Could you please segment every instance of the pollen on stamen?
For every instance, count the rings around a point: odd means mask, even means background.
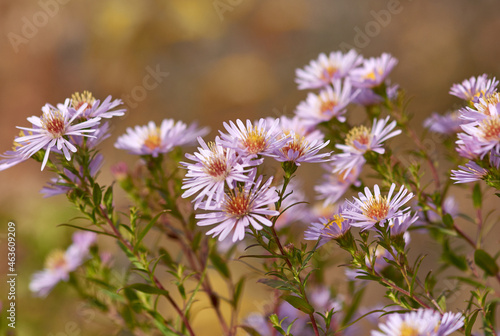
[[[248,133],[242,142],[245,147],[249,153],[253,154],[257,154],[263,151],[267,148],[268,144],[265,135],[265,130],[252,127],[248,132]]]
[[[405,322],[403,322],[401,326],[400,333],[401,336],[416,336],[420,335],[419,331],[413,327],[409,325]]]
[[[301,157],[305,154],[307,147],[307,141],[304,136],[295,135],[294,139],[286,144],[282,149],[282,152],[286,155],[290,149],[291,150],[299,153],[297,157]]]
[[[333,217],[333,219],[327,222],[324,226],[324,228],[328,228],[335,224],[337,225],[339,229],[342,229],[342,222],[344,221],[344,217],[343,216],[339,214],[335,214]]]
[[[356,142],[362,145],[369,145],[371,141],[371,129],[364,126],[357,126],[359,127],[355,127],[350,130],[346,137],[346,145],[351,146],[349,147],[357,148],[355,144],[355,142]]]
[[[161,143],[161,139],[159,135],[159,131],[158,129],[155,131],[150,133],[144,142],[144,145],[150,149],[153,150],[160,147]]]
[[[95,103],[95,99],[92,94],[88,91],[84,91],[83,93],[79,93],[77,92],[73,94],[71,98],[72,100],[73,109],[78,110],[83,104],[87,103],[87,105],[86,109],[91,109],[94,103]]]
[[[327,112],[331,111],[337,106],[337,102],[331,100],[323,101],[323,100],[321,101],[320,112],[323,114]]]
[[[245,193],[241,191],[237,191],[230,194],[226,194],[226,198],[224,202],[223,207],[224,211],[231,216],[239,218],[250,214],[251,201]]]
[[[219,181],[226,179],[229,174],[229,168],[227,164],[225,155],[224,150],[221,154],[217,149],[216,143],[211,142],[207,145],[212,152],[214,154],[204,162],[204,168],[205,172]]]
[[[386,197],[374,198],[373,197],[365,202],[363,209],[363,214],[368,217],[376,220],[380,221],[386,218],[389,212],[389,205]]]

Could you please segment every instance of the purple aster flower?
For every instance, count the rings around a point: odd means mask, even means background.
[[[354,167],[347,173],[333,173],[332,171],[335,167],[330,164],[324,166],[328,171],[329,173],[323,175],[322,181],[317,185],[314,188],[318,195],[317,199],[324,200],[324,206],[332,205],[336,203],[338,199],[344,195],[351,185],[359,186],[361,183],[358,179],[363,167],[363,164]]]
[[[496,92],[496,88],[499,82],[494,78],[489,80],[487,76],[488,75],[484,74],[477,77],[471,77],[465,80],[460,84],[454,84],[451,88],[449,93],[460,98],[464,100],[469,101],[477,102],[479,98],[486,97]]]
[[[500,108],[500,93],[494,93],[492,95],[478,99],[478,101],[473,104],[473,108],[468,106],[459,110],[460,114],[460,118],[469,123],[472,122],[480,122],[485,119],[493,115],[497,115]]]
[[[481,147],[478,140],[473,136],[468,135],[464,133],[460,133],[457,135],[459,140],[456,141],[457,147],[456,145],[456,150],[459,155],[470,160],[475,160],[479,158],[479,155],[476,153],[480,153]]]
[[[324,52],[320,54],[317,60],[313,60],[303,69],[296,69],[296,81],[299,89],[313,89],[327,86],[335,80],[346,77],[352,69],[359,65],[362,61],[362,57],[354,50],[350,50],[346,55],[339,51],[330,53],[328,57]]]
[[[385,323],[378,324],[380,331],[372,331],[371,336],[398,336],[402,335],[433,336],[446,336],[459,329],[464,325],[464,317],[460,314],[446,313],[442,316],[437,312],[430,309],[422,309],[403,314],[397,313],[390,314]]]
[[[272,122],[262,118],[254,124],[249,120],[246,121],[246,125],[239,119],[234,123],[231,121],[223,124],[229,135],[220,131],[221,137],[220,143],[222,146],[235,149],[238,153],[245,156],[254,155],[274,156],[273,152],[285,145],[289,140],[281,130],[279,126],[279,119],[276,119]]]
[[[353,219],[352,226],[360,227],[364,230],[372,228],[377,223],[383,226],[387,222],[402,216],[409,208],[401,210],[399,209],[413,197],[413,193],[408,193],[408,191],[403,185],[397,194],[392,198],[396,185],[393,183],[390,188],[389,192],[387,196],[381,196],[378,185],[374,185],[374,193],[373,195],[368,187],[364,188],[365,193],[358,193],[359,198],[353,197],[353,202],[346,200],[347,208],[341,213],[344,218]]]
[[[376,105],[384,102],[385,98],[376,93],[370,88],[361,88],[358,95],[353,99],[353,103],[358,104],[363,106],[367,106]],[[389,100],[394,100],[397,96],[399,88],[398,84],[391,85],[389,80],[385,80],[386,90],[386,95]]]
[[[96,129],[90,129],[99,123],[100,118],[93,118],[83,122],[77,123],[75,121],[85,108],[84,104],[72,117],[68,108],[71,100],[67,99],[64,105],[59,104],[57,108],[49,104],[42,107],[42,117],[31,116],[27,120],[33,124],[33,128],[19,127],[18,128],[28,132],[28,135],[18,137],[14,140],[22,146],[16,151],[25,158],[29,158],[40,150],[46,150],[45,155],[42,163],[41,170],[43,170],[49,158],[50,151],[56,149],[62,152],[68,161],[71,159],[71,152],[76,152],[77,148],[67,138],[71,136],[83,136],[90,137],[89,133],[94,133]]]
[[[292,132],[296,134],[300,135],[304,137],[309,141],[324,141],[324,135],[321,131],[314,128],[306,124],[305,120],[295,115],[292,119],[285,116],[281,116],[279,124],[283,135],[287,135]],[[274,119],[270,118],[266,118],[268,123],[273,123]]]
[[[262,184],[263,177],[261,175],[256,182],[247,182],[244,188],[236,188],[226,193],[223,201],[217,210],[209,213],[197,214],[195,218],[199,220],[197,225],[204,226],[217,224],[218,225],[206,233],[208,235],[219,236],[219,242],[231,233],[233,233],[233,242],[244,239],[245,229],[250,225],[257,230],[261,230],[264,226],[272,226],[272,222],[266,216],[276,216],[280,212],[269,209],[269,205],[275,202],[279,199],[275,187],[271,187],[272,178],[269,178],[266,182]],[[215,204],[208,205],[201,203],[202,208],[212,208]]]
[[[16,150],[20,147],[16,147],[15,149],[11,151],[7,151],[2,154],[0,154],[0,166],[0,171],[2,171],[18,164],[27,160],[28,158],[29,157],[25,157]]]
[[[461,131],[461,125],[465,122],[459,118],[460,113],[457,111],[453,111],[445,114],[446,115],[441,115],[437,113],[433,113],[429,118],[425,119],[423,126],[433,132],[438,133],[449,135],[455,134]]]
[[[352,86],[363,88],[373,88],[378,86],[383,83],[396,64],[398,63],[397,59],[396,59],[389,54],[383,53],[379,58],[373,58],[365,59],[361,67],[356,69],[352,70],[349,76],[352,82]]]
[[[253,174],[248,174],[253,170],[249,167],[258,166],[263,160],[252,160],[252,157],[243,157],[238,155],[233,149],[221,147],[218,137],[215,143],[206,144],[200,136],[198,140],[201,146],[194,155],[186,153],[186,157],[195,163],[180,162],[188,171],[184,179],[182,189],[187,189],[182,196],[184,198],[197,194],[194,200],[195,204],[194,208],[197,209],[202,201],[206,200],[205,204],[211,205],[213,199],[215,207],[221,202],[224,197],[225,185],[233,190],[237,182],[244,182],[253,181]]]
[[[45,198],[50,197],[57,195],[64,194],[73,189],[73,187],[68,185],[70,182],[60,177],[56,178],[52,178],[40,191],[44,196]],[[102,167],[104,159],[103,154],[97,154],[94,158],[90,163],[88,167],[91,176],[95,177]],[[75,185],[81,185],[81,176],[83,176],[83,167],[80,167],[80,176],[75,175],[70,170],[64,169],[65,176],[69,178]]]
[[[331,153],[326,153],[318,154],[318,152],[329,144],[329,140],[325,142],[316,140],[310,142],[304,137],[298,134],[290,133],[291,140],[282,147],[274,152],[275,159],[280,162],[294,162],[297,166],[304,162],[316,163],[328,161]]]
[[[95,243],[97,236],[94,232],[89,232],[78,232],[73,235],[73,244],[65,251],[53,251],[46,260],[46,266],[44,270],[34,274],[29,286],[30,290],[37,296],[45,298],[55,285],[61,281],[69,281],[69,274],[77,269],[85,260],[88,257],[90,246]]]
[[[341,215],[345,210],[345,205],[339,208],[338,213],[334,214],[331,218],[319,218],[319,222],[313,222],[304,233],[304,240],[320,240],[319,246],[323,245],[332,239],[336,239],[342,237],[351,227],[352,220],[346,218]]]
[[[86,105],[84,109],[79,116],[81,118],[89,119],[97,117],[104,118],[110,118],[116,116],[123,116],[126,110],[127,109],[119,109],[113,110],[117,107],[122,104],[122,99],[116,99],[111,101],[112,97],[108,96],[101,104],[100,100],[96,100],[89,91],[85,91],[82,93],[78,93],[73,94],[71,98],[72,102],[72,108],[70,108],[70,112],[73,116],[83,105]]]
[[[418,217],[417,213],[412,216],[410,212],[406,213],[405,213],[398,217],[394,218],[393,219],[389,221],[389,225],[390,231],[391,236],[397,236],[405,234],[410,226],[417,221],[419,217]]]
[[[451,174],[451,179],[457,181],[454,183],[466,183],[478,181],[484,178],[488,174],[487,170],[481,167],[473,161],[469,161],[465,166],[459,166],[460,170],[451,170],[452,176]]]
[[[353,127],[347,135],[345,144],[338,144],[335,146],[344,152],[333,156],[333,159],[335,167],[334,172],[340,172],[349,173],[351,169],[365,163],[363,156],[367,151],[373,151],[382,155],[386,150],[381,146],[383,142],[401,133],[401,130],[392,131],[396,126],[396,120],[387,125],[389,117],[384,118],[380,120],[374,119],[372,128],[371,129],[364,126]]]
[[[317,94],[309,93],[306,100],[302,102],[297,106],[296,115],[303,119],[308,126],[314,126],[320,123],[336,118],[341,122],[345,122],[346,119],[344,115],[345,114],[347,105],[349,105],[358,94],[358,90],[352,90],[352,87],[349,81],[345,81],[343,85],[339,79],[333,82],[333,89],[331,86],[327,86]]]
[[[159,128],[152,120],[145,126],[135,126],[134,129],[128,127],[126,133],[118,138],[115,144],[115,148],[127,150],[129,153],[137,155],[151,155],[154,157],[171,151],[176,146],[190,145],[199,136],[205,135],[209,131],[205,128],[199,129],[196,124],[191,124],[189,127],[181,121],[176,122],[172,119],[164,119]]]
[[[479,155],[481,159],[492,150],[500,151],[500,116],[495,108],[494,110],[490,109],[493,114],[478,122],[474,122],[467,124],[461,126],[465,133],[473,137],[473,140],[477,141],[477,149],[475,154]],[[460,145],[464,144],[464,139],[460,138],[456,143]]]

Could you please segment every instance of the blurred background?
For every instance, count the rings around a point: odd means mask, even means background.
[[[321,53],[338,50],[343,46],[352,46],[368,58],[388,51],[400,61],[390,77],[413,97],[410,109],[415,116],[414,127],[420,132],[422,121],[434,111],[443,113],[461,102],[447,93],[451,85],[471,76],[485,73],[494,76],[500,73],[500,44],[496,41],[500,27],[500,2],[493,0],[390,1],[224,0],[162,0],[141,1],[119,0],[42,0],[38,2],[25,0],[1,0],[0,5],[0,23],[3,33],[0,42],[0,152],[10,149],[17,132],[14,126],[27,126],[26,117],[40,114],[40,109],[46,102],[57,104],[76,91],[90,90],[99,100],[109,95],[124,99],[128,110],[126,116],[114,119],[114,134],[102,146],[107,161],[102,176],[104,182],[111,181],[109,166],[118,161],[134,162],[135,158],[113,148],[114,141],[127,127],[170,118],[211,126],[213,136],[226,120],[292,115],[295,107],[308,93],[297,90],[294,80],[295,69],[304,66]],[[3,256],[5,252],[6,223],[11,220],[17,223],[18,311],[18,335],[72,335],[65,328],[73,322],[81,333],[73,335],[109,335],[109,322],[97,318],[86,324],[85,315],[71,290],[60,285],[46,300],[32,298],[27,288],[32,272],[42,268],[45,256],[54,247],[66,248],[70,240],[70,230],[56,227],[76,214],[62,196],[44,200],[38,191],[51,176],[48,172],[39,173],[40,165],[31,160],[0,174],[0,236]],[[255,304],[268,295],[259,284],[246,290],[255,294],[255,301],[245,303],[242,314],[259,308]],[[144,90],[144,78],[154,71],[159,74],[153,89]],[[201,317],[194,325],[199,328],[209,322]],[[306,179],[305,187],[311,192],[314,179]],[[436,246],[427,242],[421,248],[430,251]],[[5,275],[5,262],[1,261],[0,270]],[[3,280],[0,287],[5,294]]]

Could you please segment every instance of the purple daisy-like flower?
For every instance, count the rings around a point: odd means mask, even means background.
[[[362,66],[351,71],[349,77],[351,80],[353,86],[363,88],[373,88],[378,86],[383,83],[389,74],[398,62],[397,60],[389,54],[383,53],[380,57],[374,58],[364,59]]]
[[[473,136],[468,135],[464,133],[459,133],[457,136],[459,140],[456,141],[457,147],[456,145],[456,150],[458,154],[462,157],[472,160],[478,159],[479,155],[476,153],[479,153],[481,149],[480,142]]]
[[[496,92],[496,88],[499,83],[496,78],[488,79],[487,74],[482,75],[477,77],[471,77],[465,80],[459,84],[454,84],[451,88],[449,93],[462,99],[468,101],[476,102],[480,99],[478,98],[487,97],[495,92]]]
[[[386,322],[379,324],[380,331],[372,331],[371,336],[396,336],[405,335],[428,336],[446,336],[459,329],[464,325],[464,318],[462,314],[456,313],[456,314],[448,312],[442,316],[439,312],[428,309],[422,309],[403,314],[397,313],[390,314]]]
[[[386,150],[381,146],[383,142],[401,133],[401,130],[392,131],[396,126],[396,120],[388,124],[389,116],[380,120],[374,119],[372,128],[371,129],[364,126],[353,127],[347,135],[345,144],[338,144],[335,146],[344,152],[333,156],[333,160],[335,168],[333,172],[342,172],[347,174],[355,167],[364,164],[365,161],[363,155],[368,151],[373,151],[382,155]]]
[[[194,155],[186,153],[186,157],[195,163],[180,162],[188,171],[183,181],[182,189],[187,189],[182,196],[184,198],[197,194],[194,200],[195,204],[194,209],[198,208],[202,201],[206,200],[205,204],[212,205],[212,199],[217,207],[224,197],[224,190],[226,185],[232,190],[238,182],[244,182],[253,181],[253,174],[248,174],[252,171],[251,167],[259,165],[263,160],[252,160],[252,157],[241,157],[232,148],[225,148],[219,144],[219,140],[217,137],[215,143],[206,144],[200,136],[198,140],[201,146]]]
[[[309,93],[306,100],[302,102],[297,106],[296,115],[303,119],[308,126],[314,126],[322,122],[325,122],[335,118],[344,123],[346,119],[344,115],[345,114],[347,105],[351,103],[358,93],[358,90],[353,90],[349,81],[347,80],[342,84],[341,80],[337,80],[333,82],[333,89],[331,86],[327,86],[317,94]]]
[[[317,60],[313,60],[303,69],[296,69],[296,82],[300,90],[305,89],[313,89],[327,86],[335,80],[343,78],[347,76],[351,70],[358,66],[362,62],[362,58],[355,50],[351,50],[345,54],[339,51],[330,53],[328,56],[323,53],[320,54]]]
[[[456,111],[452,111],[447,113],[443,115],[437,113],[433,113],[429,118],[425,119],[423,126],[433,132],[448,135],[452,135],[457,133],[461,131],[461,125],[465,122],[459,118],[460,112]]]
[[[224,199],[217,209],[213,212],[195,215],[198,220],[197,225],[201,226],[214,225],[218,225],[206,233],[208,235],[219,236],[219,241],[223,240],[231,233],[233,233],[233,242],[239,240],[243,240],[246,228],[250,225],[257,230],[261,230],[264,226],[272,226],[272,222],[266,217],[279,215],[278,211],[269,209],[269,205],[275,202],[279,199],[275,187],[271,187],[272,178],[270,178],[263,184],[261,175],[256,182],[247,182],[244,188],[237,188],[226,193]],[[201,204],[203,208],[212,208],[215,204],[209,205]]]
[[[492,150],[500,151],[500,116],[496,108],[490,108],[491,115],[479,121],[461,125],[462,128],[465,133],[473,138],[465,138],[465,141],[470,140],[477,142],[476,154],[482,158]],[[464,138],[460,138],[456,143],[460,145],[464,145]]]
[[[412,215],[409,211],[408,213],[404,213],[404,214],[389,221],[390,235],[393,236],[397,236],[405,234],[410,226],[416,222],[419,218],[417,214]]]
[[[306,123],[304,119],[300,118],[299,116],[295,116],[291,118],[285,116],[281,116],[279,124],[284,137],[292,132],[296,134],[300,135],[304,137],[309,141],[324,141],[324,135],[321,131],[310,126]],[[275,120],[271,118],[267,118],[267,122],[271,124]]]
[[[77,112],[83,105],[86,105],[83,111],[78,116],[82,118],[89,119],[97,117],[104,118],[110,118],[116,116],[123,116],[126,111],[124,108],[120,109],[114,109],[119,106],[123,104],[121,99],[116,99],[112,101],[112,97],[108,96],[101,104],[101,100],[96,100],[93,96],[89,91],[85,91],[82,93],[77,93],[73,94],[71,98],[72,104],[72,108],[70,108],[70,113],[73,114]]]
[[[475,122],[480,122],[485,119],[494,115],[498,115],[498,112],[500,108],[500,93],[494,93],[492,95],[478,99],[478,101],[473,104],[473,108],[468,106],[459,110],[460,114],[460,118],[466,123]]]
[[[73,188],[67,185],[70,182],[60,177],[56,178],[52,178],[40,191],[44,196],[45,198],[67,193],[69,191]],[[88,168],[91,176],[95,177],[102,167],[104,159],[103,154],[97,154],[94,158],[89,164]],[[70,171],[64,168],[64,175],[69,178],[74,184],[79,185],[81,184],[81,178]],[[83,177],[83,167],[80,167],[80,173]]]
[[[385,98],[376,93],[370,88],[360,88],[357,96],[353,99],[353,103],[358,104],[363,106],[367,106],[376,105],[384,102]],[[394,100],[397,96],[399,88],[398,84],[391,85],[390,80],[385,80],[386,90],[385,94],[389,100]]]
[[[272,122],[262,118],[254,124],[249,120],[246,121],[246,126],[240,119],[236,120],[236,124],[231,121],[223,124],[229,135],[220,131],[221,137],[220,143],[222,146],[235,149],[238,153],[245,156],[254,155],[275,156],[273,153],[278,149],[282,148],[290,139],[283,133],[279,126],[279,119],[276,119]]]
[[[354,167],[347,173],[333,173],[332,171],[335,167],[330,164],[324,166],[329,173],[323,175],[322,181],[317,185],[314,188],[318,195],[317,199],[324,200],[324,206],[332,205],[336,203],[345,193],[349,189],[351,185],[359,186],[360,182],[358,178],[363,168],[363,164]]]
[[[469,161],[465,166],[459,166],[459,170],[451,170],[451,179],[457,181],[454,183],[468,183],[477,181],[482,179],[488,174],[487,170],[481,167],[473,161]]]
[[[320,246],[326,243],[330,240],[339,238],[343,236],[351,227],[352,220],[342,216],[342,213],[345,209],[345,204],[339,208],[338,213],[334,214],[331,218],[318,218],[319,222],[313,222],[304,233],[304,240],[320,240],[319,245]]]
[[[152,120],[145,126],[135,126],[134,129],[128,127],[126,133],[118,138],[115,144],[115,148],[126,150],[131,154],[140,155],[151,155],[154,157],[169,152],[176,146],[190,145],[199,136],[205,135],[209,131],[205,128],[199,129],[196,124],[188,126],[180,120],[176,122],[172,119],[164,119],[159,128]]]
[[[383,226],[387,222],[402,216],[409,208],[401,210],[400,208],[413,197],[413,193],[408,193],[408,191],[403,185],[396,195],[392,198],[396,185],[393,183],[390,188],[389,192],[387,196],[381,196],[380,190],[377,184],[374,187],[374,195],[367,186],[364,190],[366,193],[358,193],[359,198],[353,197],[353,201],[346,200],[347,208],[341,213],[344,218],[353,219],[352,226],[360,227],[364,230],[372,228],[377,223]]]
[[[292,132],[289,137],[292,139],[282,147],[274,152],[275,159],[280,162],[294,162],[297,166],[304,162],[314,163],[325,162],[329,160],[331,153],[323,153],[319,154],[318,152],[329,144],[329,140],[325,142],[316,140],[309,142],[305,137]]]
[[[70,100],[67,99],[64,105],[59,103],[57,108],[49,104],[42,107],[42,117],[31,116],[27,120],[33,124],[33,128],[20,127],[16,127],[29,133],[26,135],[18,137],[14,140],[22,146],[16,151],[25,158],[30,157],[42,149],[46,151],[41,168],[43,170],[48,160],[51,150],[57,150],[62,152],[68,161],[71,159],[71,152],[76,152],[78,148],[66,138],[73,136],[83,136],[90,137],[89,133],[94,133],[96,129],[90,129],[99,124],[100,118],[92,118],[86,121],[78,123],[75,121],[87,105],[82,105],[78,111],[71,116],[69,110]]]
[[[76,270],[85,260],[88,257],[90,246],[95,243],[97,236],[94,232],[78,232],[73,235],[73,243],[65,252],[58,250],[52,252],[46,260],[46,266],[44,270],[34,274],[29,285],[30,290],[37,296],[45,298],[55,285],[61,281],[68,281],[70,273]]]

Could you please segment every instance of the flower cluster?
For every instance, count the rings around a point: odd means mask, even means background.
[[[279,198],[270,178],[264,181],[264,175],[257,176],[257,167],[264,162],[264,156],[280,162],[290,164],[295,167],[304,162],[325,162],[331,154],[318,152],[329,144],[323,140],[323,136],[320,132],[311,131],[302,125],[299,120],[282,117],[281,119],[261,119],[253,122],[249,120],[224,123],[224,127],[227,133],[220,131],[220,136],[216,137],[214,142],[207,143],[201,138],[197,138],[200,146],[195,154],[186,154],[186,158],[192,161],[180,163],[187,169],[182,188],[186,190],[181,197],[190,197],[196,195],[193,200],[194,206],[210,212],[197,214],[198,226],[218,225],[207,233],[224,240],[231,232],[233,242],[244,238],[245,230],[250,226],[256,230],[261,230],[263,225],[272,227],[271,217],[279,214],[278,210],[271,208]]]

